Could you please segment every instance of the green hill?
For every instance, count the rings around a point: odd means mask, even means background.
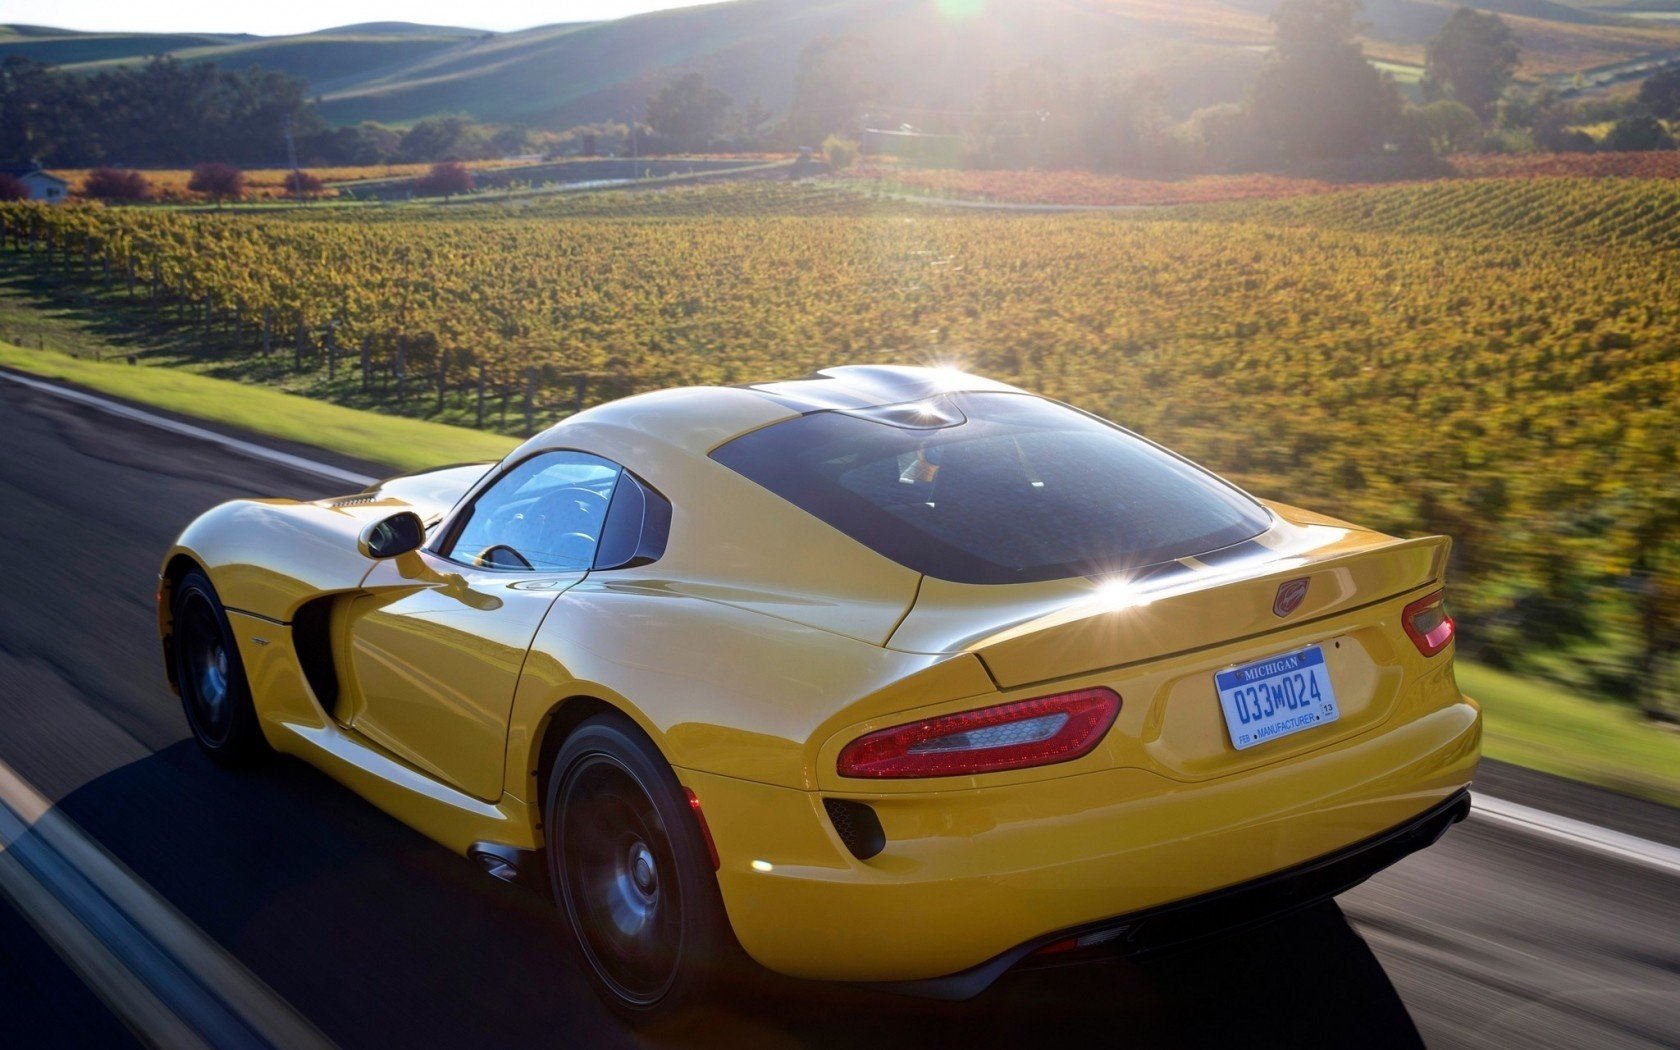
[[[1076,69],[1140,67],[1174,56],[1185,57],[1194,37],[1173,39],[1179,26],[1144,26],[1101,5],[1055,0],[994,0],[980,17],[951,18],[932,3],[877,0],[813,3],[803,0],[738,0],[734,3],[658,12],[603,23],[555,26],[499,35],[325,93],[324,110],[334,120],[374,119],[400,121],[438,112],[461,111],[558,127],[599,119],[628,117],[667,78],[695,69],[741,102],[756,98],[774,111],[789,101],[800,51],[819,36],[857,35],[871,41],[881,68],[892,72],[886,95],[967,107],[991,74],[1043,57]]]
[[[234,45],[259,38],[237,34],[191,34],[95,33],[36,26],[10,25],[0,27],[0,61],[13,56],[26,57],[45,64],[69,67],[82,64],[129,59],[142,59],[151,55],[179,52],[188,49],[210,48]]]
[[[232,70],[260,67],[305,79],[318,92],[339,82],[360,80],[375,72],[417,61],[485,36],[482,31],[401,23],[369,23],[288,36],[177,34],[95,34],[48,30],[30,35],[5,36],[0,30],[0,59],[15,53],[75,72],[89,72],[142,62],[156,55],[167,54],[185,61],[208,61]]]
[[[20,54],[75,71],[94,71],[164,53],[235,69],[259,66],[306,78],[329,119],[342,124],[371,119],[401,124],[441,113],[462,112],[483,120],[556,128],[632,115],[661,82],[697,70],[743,104],[755,98],[774,113],[790,100],[800,51],[819,36],[852,35],[868,42],[879,99],[884,105],[967,110],[995,76],[1040,61],[1071,76],[1152,73],[1181,110],[1241,97],[1269,42],[1272,0],[993,0],[978,4],[933,0],[737,0],[600,22],[559,24],[503,33],[396,22],[364,23],[281,37],[172,34],[85,33],[34,26],[0,27],[0,59]],[[1629,19],[1588,6],[1588,0],[1476,0],[1475,6],[1505,13],[1524,48],[1526,76],[1558,75],[1680,50],[1680,26]],[[1404,66],[1421,62],[1422,45],[1456,6],[1449,0],[1366,0],[1367,46],[1373,57]]]

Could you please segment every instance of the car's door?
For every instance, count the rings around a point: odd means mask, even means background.
[[[378,564],[364,583],[365,594],[352,603],[348,624],[349,686],[339,717],[354,731],[428,773],[476,797],[492,801],[501,794],[508,719],[520,671],[536,631],[558,594],[582,579],[593,563],[606,514],[621,473],[618,465],[579,451],[542,452],[510,467],[455,514],[428,548]]]

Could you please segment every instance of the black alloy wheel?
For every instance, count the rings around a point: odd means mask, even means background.
[[[197,570],[187,573],[174,587],[172,605],[172,642],[177,683],[188,723],[201,748],[216,762],[232,765],[250,761],[267,751],[253,705],[241,659],[222,605],[208,579]]]
[[[552,767],[545,808],[549,867],[555,899],[572,930],[574,946],[599,995],[620,1015],[638,1027],[676,1027],[689,1020],[721,972],[739,962],[740,954],[724,913],[706,843],[680,783],[653,745],[629,719],[605,714],[585,721],[566,740]]]

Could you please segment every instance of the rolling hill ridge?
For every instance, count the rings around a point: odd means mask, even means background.
[[[992,78],[1033,62],[1046,62],[1070,76],[1152,73],[1166,86],[1176,108],[1186,109],[1239,97],[1269,46],[1272,0],[997,0],[965,6],[913,0],[735,0],[598,22],[563,23],[504,33],[395,22],[355,24],[290,36],[88,33],[33,26],[0,26],[0,59],[19,54],[72,71],[91,72],[166,54],[234,69],[261,67],[305,78],[333,123],[377,120],[400,125],[441,113],[463,113],[480,120],[554,128],[632,116],[665,80],[698,71],[742,104],[754,99],[775,113],[791,99],[800,52],[818,37],[850,35],[867,40],[881,74],[876,83],[883,104],[967,108]],[[1523,47],[1523,76],[1557,76],[1659,56],[1680,56],[1680,23],[1633,19],[1596,7],[1549,0],[1480,0],[1472,6],[1502,13]],[[1445,0],[1369,0],[1363,13],[1366,48],[1373,58],[1401,66],[1421,64],[1423,45],[1457,6]]]

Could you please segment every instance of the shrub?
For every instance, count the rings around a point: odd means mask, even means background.
[[[232,165],[213,162],[195,166],[187,185],[189,191],[201,194],[219,203],[228,200],[238,200],[243,196],[245,188],[245,173]]]
[[[323,180],[317,176],[309,172],[301,170],[294,170],[287,173],[284,178],[282,184],[287,194],[301,196],[314,196],[323,192],[325,187]]]
[[[1407,111],[1405,118],[1409,129],[1428,144],[1432,152],[1439,154],[1468,152],[1480,147],[1484,137],[1482,123],[1471,108],[1455,100],[1441,99]]]
[[[420,195],[449,197],[470,192],[475,184],[472,171],[459,161],[443,161],[433,165],[427,174],[415,180],[414,189]]]
[[[1541,150],[1558,153],[1595,151],[1597,144],[1591,135],[1580,129],[1567,126],[1560,118],[1548,116],[1537,121],[1533,133],[1535,144]]]
[[[16,177],[7,173],[0,173],[0,201],[25,200],[29,198],[29,191],[22,181]]]
[[[79,193],[85,197],[108,201],[123,201],[132,202],[148,200],[153,196],[153,187],[149,179],[139,171],[102,167],[93,170],[85,177]]]
[[[1659,120],[1648,115],[1621,118],[1614,124],[1601,143],[1602,148],[1611,151],[1640,151],[1673,149],[1677,145]]]
[[[822,150],[827,162],[832,169],[839,170],[849,167],[858,159],[860,150],[857,142],[831,134],[823,141]]]

